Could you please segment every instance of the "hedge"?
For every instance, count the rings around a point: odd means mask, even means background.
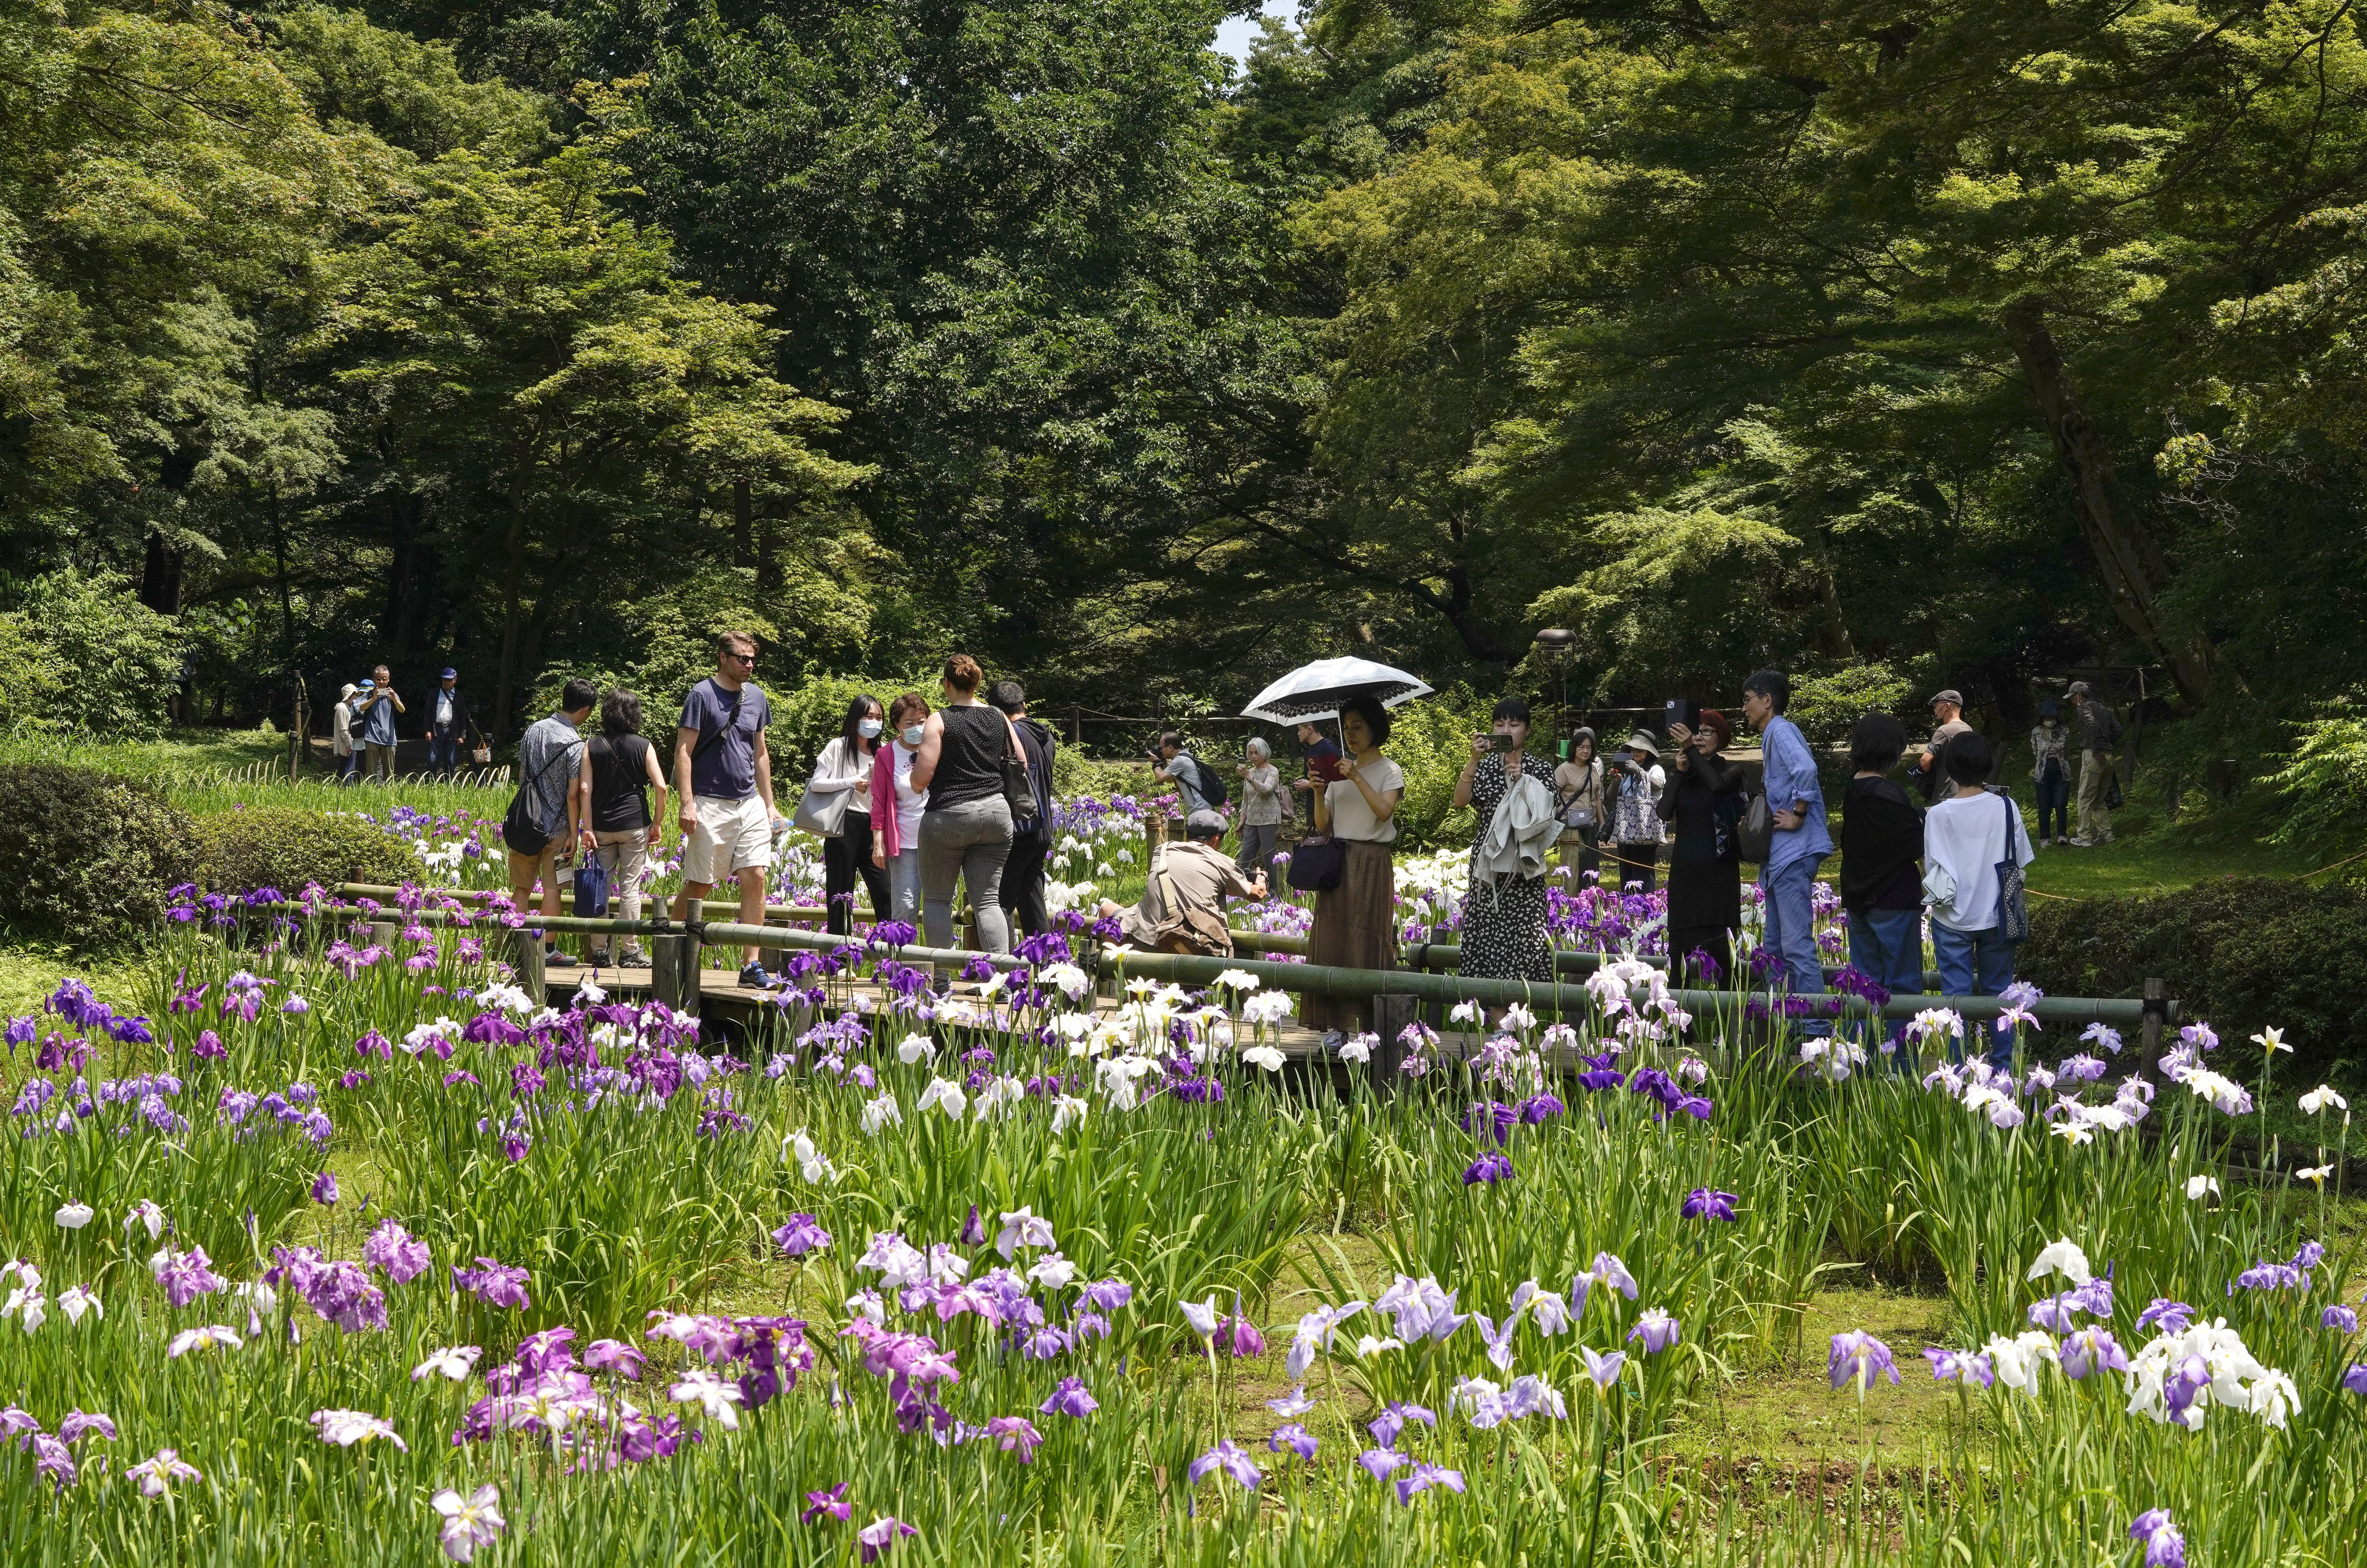
[[[2260,1053],[2248,1037],[2269,1026],[2278,1027],[2295,1054],[2278,1057],[2276,1081],[2299,1090],[2339,1075],[2359,1081],[2367,1053],[2367,891],[2345,886],[2316,887],[2298,882],[2248,876],[2204,883],[2177,893],[2148,897],[2044,903],[2033,910],[2033,933],[2018,953],[2017,974],[2052,994],[2135,997],[2149,975],[2164,977],[2187,1018],[2207,1020],[2224,1042],[2215,1066],[2249,1085],[2258,1077]]]
[[[190,879],[197,864],[189,816],[148,785],[101,772],[49,763],[0,763],[0,926],[19,939],[59,940],[85,948],[114,945],[162,923],[169,886]]]

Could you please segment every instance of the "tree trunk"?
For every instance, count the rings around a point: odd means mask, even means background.
[[[150,533],[146,537],[140,600],[146,607],[164,615],[177,615],[181,604],[183,552],[166,544],[161,534]]]
[[[2073,387],[2039,303],[2023,299],[2008,308],[2004,320],[2042,413],[2072,483],[2081,531],[2115,611],[2123,625],[2168,667],[2181,695],[2194,706],[2207,702],[2212,676],[2204,658],[2174,637],[2157,611],[2153,596],[2155,579],[2167,574],[2157,548],[2139,520],[2124,516],[2115,502],[2113,466],[2102,438]]]
[[[531,456],[521,455],[512,479],[510,521],[505,541],[506,558],[503,587],[503,636],[498,661],[496,689],[490,724],[481,726],[493,740],[505,740],[513,732],[514,687],[521,627],[521,596],[524,575]]]
[[[274,482],[268,487],[269,513],[272,527],[277,590],[282,614],[282,657],[289,671],[293,673],[295,656],[291,595],[288,574],[286,537],[281,499]]]
[[[755,565],[753,544],[753,508],[752,488],[749,480],[742,479],[733,482],[733,561],[736,568],[748,569]]]

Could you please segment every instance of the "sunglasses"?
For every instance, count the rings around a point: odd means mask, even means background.
[[[740,662],[753,664],[756,659],[756,654],[735,651],[726,651],[725,658]]]

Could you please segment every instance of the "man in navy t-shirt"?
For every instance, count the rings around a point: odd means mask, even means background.
[[[741,887],[740,922],[761,926],[775,826],[782,820],[775,802],[765,731],[770,716],[768,701],[752,679],[757,649],[753,637],[734,631],[719,639],[719,672],[695,685],[687,695],[677,731],[674,773],[680,806],[679,823],[685,840],[683,862],[684,888],[673,906],[674,919],[687,919],[691,901],[704,898],[718,884],[736,876]],[[759,988],[771,983],[755,947],[745,948],[740,984]]]

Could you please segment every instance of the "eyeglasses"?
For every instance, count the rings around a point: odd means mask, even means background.
[[[742,652],[736,650],[727,650],[724,657],[733,660],[753,665],[757,656],[752,652]]]

